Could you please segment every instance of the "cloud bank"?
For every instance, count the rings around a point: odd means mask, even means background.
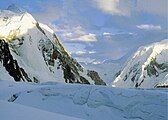
[[[135,12],[133,11],[142,12],[142,11],[145,12],[152,14],[154,14],[166,17],[168,15],[168,11],[167,9],[168,5],[168,1],[166,0],[92,0],[93,5],[95,6],[104,12],[108,14],[115,15],[129,16]]]
[[[161,30],[161,26],[160,25],[146,24],[140,24],[142,25],[137,25],[137,28],[144,30]]]

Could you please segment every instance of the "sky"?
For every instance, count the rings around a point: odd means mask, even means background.
[[[135,51],[141,46],[166,39],[168,34],[168,26],[167,22],[168,10],[167,11],[168,5],[167,0],[0,0],[0,9],[6,9],[10,4],[14,4],[24,11],[27,11],[33,15],[35,19],[50,26],[53,29],[64,44],[66,48],[72,55],[74,57],[80,61],[88,62],[93,61],[103,61],[109,59],[116,60],[122,58],[131,54]]]

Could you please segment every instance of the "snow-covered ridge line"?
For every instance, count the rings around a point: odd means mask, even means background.
[[[76,83],[93,84],[97,84],[106,85],[96,72],[89,71],[84,69],[76,60],[71,57],[62,44],[55,34],[54,31],[47,26],[35,20],[30,14],[26,12],[18,13],[14,13],[10,11],[4,10],[0,10],[0,40],[5,40],[9,47],[10,53],[7,53],[7,64],[9,61],[8,65],[12,65],[13,61],[10,62],[8,55],[12,55],[13,59],[17,61],[18,65],[26,71],[27,77],[31,79],[31,81],[38,82],[42,82],[48,80],[48,81],[52,80],[61,82]],[[3,58],[4,57],[3,53],[6,53],[2,48],[2,54]],[[92,74],[96,75],[94,78]]]
[[[114,82],[115,87],[116,86],[125,87],[148,87],[146,88],[153,87],[157,87],[158,84],[168,81],[168,79],[166,79],[166,75],[168,74],[168,39],[165,39],[160,42],[154,43],[150,45],[142,47],[140,47],[130,60],[126,63],[126,65],[117,77]]]

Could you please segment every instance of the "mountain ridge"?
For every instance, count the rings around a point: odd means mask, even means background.
[[[6,10],[0,10],[0,38],[3,44],[9,44],[5,47],[9,47],[7,51],[3,51],[1,48],[2,53],[8,52],[8,58],[6,62],[10,62],[14,65],[12,60],[16,60],[19,67],[18,72],[23,71],[19,69],[23,68],[26,74],[23,76],[24,72],[21,72],[21,76],[28,77],[33,81],[39,82],[42,81],[46,81],[46,79],[51,80],[56,80],[62,82],[64,81],[68,83],[72,83],[95,84],[105,85],[105,82],[98,76],[97,72],[93,72],[88,70],[85,70],[76,60],[71,57],[62,44],[52,29],[45,25],[35,20],[30,14],[26,12],[22,13],[16,13]],[[12,68],[6,71],[8,72],[12,69],[14,70],[16,68]],[[12,54],[13,59],[8,59]],[[92,74],[96,75],[94,79]],[[5,46],[1,47],[4,48]],[[28,79],[25,80],[29,81]],[[6,64],[9,65],[11,64]]]
[[[168,86],[166,85],[168,82],[167,76],[168,74],[168,39],[166,39],[159,42],[154,43],[147,46],[141,47],[135,53],[130,60],[126,63],[125,67],[121,70],[120,71],[116,78],[114,82],[113,81],[114,86],[125,87],[141,87],[146,88],[157,87],[157,85],[161,85],[162,83],[164,86]]]

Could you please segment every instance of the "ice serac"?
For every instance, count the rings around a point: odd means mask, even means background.
[[[138,50],[128,62],[125,66],[118,74],[113,84],[114,86],[123,87],[132,87],[145,88],[164,87],[168,87],[168,39],[166,39],[159,42],[151,44],[151,45],[139,48]]]
[[[61,42],[56,35],[53,30],[48,27],[48,26],[38,22],[27,12],[19,12],[15,13],[11,11],[5,10],[1,10],[0,13],[0,71],[0,79],[9,79],[17,81],[40,82],[49,81],[53,80],[59,82],[75,83],[90,84],[95,84],[106,85],[96,72],[89,71],[84,69],[77,61],[70,56],[63,46]]]

